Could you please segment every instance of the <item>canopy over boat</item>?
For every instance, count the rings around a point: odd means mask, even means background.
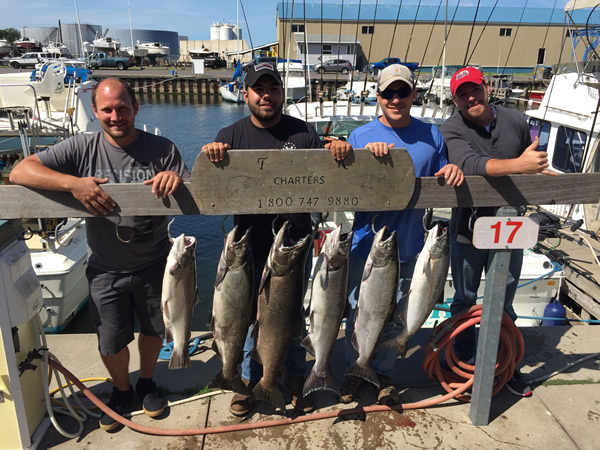
[[[571,0],[566,4],[565,9],[565,11],[568,11],[589,8],[593,8],[599,5],[600,5],[600,1],[598,0]]]

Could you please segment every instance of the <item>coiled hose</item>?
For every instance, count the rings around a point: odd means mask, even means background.
[[[423,367],[430,379],[439,381],[443,388],[449,393],[457,393],[456,398],[463,401],[470,402],[470,396],[462,394],[472,386],[474,377],[475,366],[461,361],[454,352],[453,341],[462,331],[481,322],[482,305],[475,305],[469,309],[444,321],[435,328],[425,351]],[[500,336],[500,346],[497,359],[492,395],[496,395],[513,374],[516,366],[522,359],[524,352],[524,342],[520,331],[505,312],[503,315]],[[441,365],[441,358],[442,352],[451,371],[444,370]]]

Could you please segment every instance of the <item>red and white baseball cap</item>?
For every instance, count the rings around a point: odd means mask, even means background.
[[[464,83],[469,82],[473,83],[478,84],[486,83],[485,79],[482,73],[477,69],[473,67],[466,67],[457,71],[451,78],[450,85],[451,93],[452,97],[455,97],[457,89]]]

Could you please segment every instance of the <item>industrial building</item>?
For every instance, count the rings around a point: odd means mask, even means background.
[[[290,2],[279,2],[277,8],[277,33],[280,55],[302,60],[311,67],[323,60],[338,58],[350,60],[358,70],[368,63],[396,56],[404,61],[418,63],[425,68],[443,64],[443,48],[446,40],[445,65],[477,64],[482,68],[504,70],[508,73],[527,73],[540,66],[547,66],[571,60],[571,53],[564,11],[552,8],[449,6],[447,11],[443,1],[437,6],[410,4],[398,0],[399,5],[347,4],[340,2],[333,4],[308,3],[304,6],[291,11]],[[570,18],[578,28],[585,27],[590,11],[575,11]],[[581,59],[586,46],[579,46],[576,59]]]

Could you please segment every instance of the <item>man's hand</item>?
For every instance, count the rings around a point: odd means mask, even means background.
[[[183,179],[176,173],[172,171],[163,171],[155,175],[152,179],[144,181],[144,185],[152,185],[152,192],[156,197],[158,199],[164,198],[174,193],[179,186],[183,183]]]
[[[549,166],[547,152],[537,150],[539,143],[539,137],[536,136],[532,144],[524,150],[524,151],[517,159],[518,169],[517,173],[532,174],[543,173],[541,174],[556,176],[557,173],[546,170]]]
[[[347,141],[339,140],[333,140],[325,144],[325,148],[331,150],[332,155],[336,160],[341,161],[345,159],[349,153],[352,147]]]
[[[370,150],[373,155],[380,157],[388,154],[390,149],[394,147],[393,143],[389,144],[382,142],[375,142],[373,143],[368,143],[365,148]]]
[[[225,143],[215,142],[207,144],[202,147],[202,151],[208,158],[211,162],[215,163],[224,160],[225,152],[231,148],[229,144]]]
[[[77,178],[73,177],[71,185],[69,190],[73,196],[85,206],[88,211],[95,215],[105,215],[113,211],[116,205],[114,201],[99,185],[108,182],[109,178],[97,178],[93,177]]]
[[[433,175],[437,177],[443,176],[447,185],[451,187],[459,186],[463,183],[464,179],[464,174],[461,169],[457,166],[453,164],[448,164]]]

